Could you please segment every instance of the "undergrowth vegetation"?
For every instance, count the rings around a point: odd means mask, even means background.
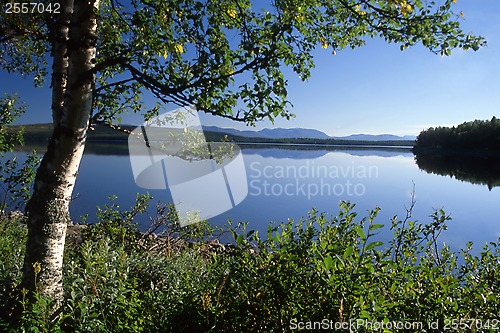
[[[284,332],[300,328],[313,330],[341,328],[358,332],[383,331],[382,323],[392,331],[457,331],[494,332],[499,329],[500,289],[500,253],[498,242],[488,244],[476,255],[471,254],[472,244],[459,253],[454,253],[446,246],[441,246],[438,238],[450,218],[442,211],[433,212],[429,225],[411,221],[409,213],[404,219],[394,218],[391,222],[392,240],[385,244],[376,240],[375,235],[386,227],[376,222],[378,207],[363,218],[358,217],[353,204],[341,201],[338,214],[330,218],[313,210],[302,221],[288,221],[269,228],[266,236],[247,229],[245,224],[229,225],[225,230],[232,235],[233,243],[222,245],[216,239],[222,230],[214,230],[205,222],[181,228],[170,206],[159,206],[147,232],[139,232],[135,221],[146,215],[150,196],[139,196],[136,205],[128,211],[120,211],[116,205],[110,204],[98,210],[99,223],[92,225],[77,225],[70,227],[64,265],[65,303],[57,317],[49,317],[50,301],[35,294],[36,302],[25,302],[26,293],[19,289],[26,232],[22,216],[4,216],[0,223],[0,314],[0,330],[16,332]],[[352,324],[340,328],[339,323]]]

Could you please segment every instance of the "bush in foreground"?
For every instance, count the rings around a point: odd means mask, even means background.
[[[24,234],[19,224],[11,219],[2,220],[0,226],[2,305],[3,309],[0,326],[4,331],[53,332],[284,332],[299,328],[330,329],[356,319],[354,330],[360,332],[383,331],[382,323],[392,331],[463,331],[494,332],[499,329],[500,287],[500,251],[497,243],[490,243],[477,255],[471,255],[472,244],[458,254],[439,246],[438,238],[449,218],[441,211],[434,212],[430,224],[421,224],[405,219],[393,219],[390,227],[394,237],[386,244],[376,240],[376,234],[385,227],[375,222],[378,208],[360,220],[354,210],[354,205],[342,201],[338,215],[329,219],[313,210],[307,218],[297,222],[289,221],[270,228],[265,238],[241,224],[227,228],[234,240],[232,245],[221,245],[211,239],[211,231],[206,224],[194,225],[187,229],[180,228],[169,210],[161,210],[153,229],[165,235],[159,238],[150,233],[140,233],[133,224],[138,215],[145,211],[148,199],[143,196],[129,212],[120,212],[113,204],[98,212],[102,222],[71,233],[65,260],[65,304],[57,318],[50,318],[45,315],[51,301],[39,298],[31,305],[23,301],[23,293],[17,290]],[[20,304],[20,314],[16,319],[12,304]]]

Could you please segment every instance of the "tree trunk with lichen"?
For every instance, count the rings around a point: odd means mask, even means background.
[[[52,85],[52,109],[54,129],[48,147],[37,173],[32,197],[27,205],[28,223],[28,237],[23,272],[23,287],[31,291],[37,291],[54,301],[56,307],[60,305],[63,299],[62,283],[64,246],[67,226],[70,221],[69,206],[85,144],[92,103],[92,90],[94,82],[93,71],[96,53],[96,11],[98,7],[98,0],[66,0],[61,2],[61,13],[56,20],[54,31],[56,36],[53,48]]]

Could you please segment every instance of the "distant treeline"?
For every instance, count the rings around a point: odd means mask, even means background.
[[[410,147],[414,145],[415,141],[411,140],[387,140],[383,141],[357,140],[331,139],[309,138],[273,138],[251,137],[245,137],[233,135],[227,135],[227,140],[237,143],[247,143],[270,144],[297,144],[319,146],[337,145],[348,146],[408,146]],[[222,140],[227,134],[217,132],[204,131],[207,141],[217,142]]]
[[[356,146],[413,146],[416,141],[410,140],[365,141],[359,140],[325,139],[305,138],[279,138],[243,137],[219,132],[205,131],[204,132],[207,141],[212,142],[219,142],[225,140],[237,143],[280,144],[297,144],[322,146],[329,145]],[[13,133],[24,128],[25,138],[25,142],[27,145],[35,143],[38,144],[49,141],[52,130],[52,124],[34,124],[32,125],[12,126],[8,128]],[[88,141],[102,142],[106,141],[123,142],[127,142],[128,134],[103,126],[96,126],[88,132]],[[131,125],[122,125],[122,128],[129,131],[136,127]]]
[[[455,127],[432,127],[423,131],[418,135],[415,146],[415,152],[421,152],[427,150],[469,151],[480,152],[500,152],[500,120],[494,117],[490,120],[476,120],[469,122],[465,122]]]

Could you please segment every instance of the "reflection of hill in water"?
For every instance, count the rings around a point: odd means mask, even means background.
[[[330,152],[342,152],[354,156],[368,156],[389,157],[411,155],[410,147],[379,147],[375,146],[365,147],[366,146],[360,147],[350,145],[342,146],[329,146],[307,145],[291,145],[245,144],[240,146],[245,155],[253,154],[265,157],[281,158],[304,159],[315,159],[323,156]]]
[[[429,173],[453,177],[458,180],[465,181],[474,184],[486,185],[490,189],[500,186],[500,156],[471,156],[449,155],[438,155],[416,154],[415,160],[419,168]]]
[[[408,156],[412,156],[411,147],[405,148],[401,148],[379,147],[369,149],[363,148],[347,151],[345,152],[353,156],[370,156],[385,157]]]
[[[87,141],[85,148],[85,154],[96,155],[113,155],[117,156],[128,155],[129,151],[128,146],[126,141],[98,141],[100,142],[92,141]],[[30,152],[35,150],[39,153],[45,153],[47,147],[47,143],[34,143],[30,142],[22,146],[15,147],[14,151],[25,152]]]
[[[258,155],[265,158],[275,158],[280,159],[280,158],[303,159],[315,159],[326,155],[329,151],[314,149],[316,150],[304,149],[290,149],[290,147],[270,147],[270,146],[254,148],[249,148],[248,149],[246,145],[241,147],[244,155]]]

